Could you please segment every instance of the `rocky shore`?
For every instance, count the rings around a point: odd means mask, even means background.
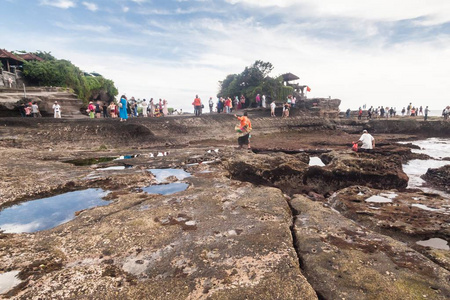
[[[408,178],[401,165],[412,159],[428,159],[423,155],[412,153],[413,145],[396,143],[434,136],[450,137],[449,123],[438,120],[427,122],[416,120],[383,120],[363,121],[323,119],[296,112],[296,117],[286,119],[270,118],[268,110],[249,110],[253,126],[251,142],[253,151],[236,149],[235,120],[231,115],[205,115],[199,118],[184,116],[163,118],[131,119],[124,124],[116,120],[0,118],[0,164],[0,208],[4,209],[14,204],[87,188],[100,188],[107,191],[110,204],[76,212],[74,219],[51,229],[29,233],[0,233],[0,275],[16,271],[21,282],[5,290],[2,297],[12,299],[351,299],[448,299],[450,295],[450,251],[421,245],[420,241],[436,238],[449,242],[450,236],[450,202],[444,196],[408,189]],[[355,153],[350,150],[351,142],[358,139],[364,127],[376,137],[377,147],[373,153]],[[187,190],[165,195],[147,193],[145,187],[170,183],[187,183]],[[171,176],[162,182],[151,169],[183,169],[191,175],[181,179]],[[426,176],[442,180],[436,186],[441,188],[448,179],[448,168]],[[309,165],[312,157],[319,157],[324,166]]]

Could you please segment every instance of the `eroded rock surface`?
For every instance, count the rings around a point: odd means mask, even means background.
[[[448,299],[450,295],[450,272],[434,263],[429,261],[426,257],[409,248],[404,244],[386,236],[373,232],[342,216],[338,212],[324,206],[319,202],[314,202],[298,194],[290,203],[297,213],[294,230],[297,241],[298,250],[305,276],[320,295],[325,299],[415,299],[419,298],[436,299]]]
[[[343,215],[371,229],[399,239],[407,243],[416,250],[420,251],[430,257],[439,264],[450,271],[450,251],[429,248],[418,246],[416,242],[422,240],[432,238],[440,238],[444,240],[450,241],[450,206],[447,199],[435,194],[430,194],[419,192],[404,192],[380,190],[373,189],[361,186],[354,186],[342,190],[336,193],[327,200],[328,204],[337,210]]]
[[[427,184],[436,188],[444,191],[448,193],[450,193],[450,165],[447,165],[440,168],[434,169],[428,169],[425,175],[421,176],[427,183]]]
[[[238,298],[297,299],[301,295],[303,299],[317,299],[316,294],[300,271],[290,232],[292,218],[288,204],[280,191],[272,188],[255,188],[251,184],[221,179],[194,178],[188,191],[164,197],[139,193],[119,192],[111,205],[82,212],[75,220],[54,229],[33,234],[7,235],[0,241],[0,264],[4,270],[21,270],[20,278],[28,284],[20,290],[15,290],[18,299],[38,299],[54,297],[69,297],[88,296],[93,299],[118,298],[136,299],[150,297],[154,299],[234,299]]]
[[[326,165],[322,167],[308,165],[309,157],[305,152],[292,155],[279,152],[278,153],[268,154],[239,153],[228,158],[223,162],[226,168],[234,178],[258,184],[276,186],[289,193],[300,192],[307,193],[311,191],[325,195],[346,187],[359,184],[377,188],[405,188],[409,179],[402,169],[400,157],[361,153],[344,153],[330,152],[320,156]]]
[[[200,118],[188,117],[131,119],[125,123],[111,120],[0,119],[0,177],[0,204],[2,208],[16,202],[95,186],[112,192],[107,197],[111,205],[79,211],[75,219],[50,230],[27,234],[0,234],[0,272],[20,271],[21,284],[2,297],[17,299],[77,298],[106,299],[318,299],[313,287],[321,299],[445,299],[448,295],[448,271],[449,251],[415,244],[419,239],[438,238],[448,241],[448,205],[439,196],[403,190],[407,177],[401,170],[401,163],[414,157],[408,147],[395,145],[391,141],[415,138],[411,136],[376,133],[377,149],[371,154],[350,152],[351,141],[359,138],[362,128],[370,128],[373,123],[337,121],[305,116],[287,119],[269,118],[269,110],[258,109],[250,112],[253,128],[251,145],[259,150],[258,154],[231,148],[237,144],[234,129],[237,120],[231,115],[206,115]],[[184,180],[170,175],[164,183],[189,183],[188,190],[165,196],[143,193],[144,187],[161,182],[149,170],[161,168],[182,168],[193,176]],[[398,196],[390,203],[365,203],[368,196],[394,192],[374,190],[381,185],[383,189],[396,188]],[[310,155],[319,155],[326,166],[308,166]],[[310,199],[296,197],[289,203],[285,200],[295,193],[307,194]],[[320,205],[333,203],[341,213]],[[77,159],[81,165],[68,163]],[[359,184],[359,191],[349,186]],[[418,197],[408,203],[407,197]],[[335,191],[337,196],[326,199]]]

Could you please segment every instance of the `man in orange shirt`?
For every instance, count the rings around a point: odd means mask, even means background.
[[[201,99],[200,99],[197,94],[195,98],[193,103],[191,104],[194,105],[194,110],[195,116],[199,116],[201,115],[202,107]]]
[[[249,120],[247,112],[245,112],[243,117],[238,117],[236,114],[235,117],[240,121],[240,125],[236,127],[236,131],[241,135],[238,138],[238,142],[239,148],[243,148],[245,144],[246,146],[247,144],[247,148],[250,149],[250,133],[252,129],[251,121]]]

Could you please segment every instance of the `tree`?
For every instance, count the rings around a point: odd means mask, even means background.
[[[56,59],[52,54],[51,56],[51,52],[45,52],[38,50],[39,51],[32,53],[35,55],[45,60],[56,60]]]
[[[86,103],[95,97],[100,94],[106,95],[111,102],[118,93],[113,81],[100,76],[93,77],[89,75],[87,76],[77,67],[67,60],[57,60],[49,53],[40,51],[35,53],[37,55],[42,58],[46,56],[46,60],[40,61],[25,62],[24,64],[23,73],[26,80],[32,85],[66,87],[73,89],[77,96]]]
[[[243,95],[249,100],[249,105],[255,102],[255,98],[257,94],[265,94],[271,98],[275,99],[279,94],[282,84],[279,78],[272,78],[268,76],[273,69],[273,65],[269,62],[265,62],[257,59],[250,67],[245,67],[244,71],[239,74],[229,74],[224,80],[219,82],[220,88],[218,95],[218,97],[231,97]]]

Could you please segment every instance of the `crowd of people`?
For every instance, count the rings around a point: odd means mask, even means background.
[[[96,101],[97,102],[90,101],[90,102],[86,111],[89,115],[90,118],[119,118],[121,122],[128,120],[126,119],[140,116],[145,117],[160,117],[169,115],[168,102],[167,100],[159,99],[158,103],[154,102],[152,97],[148,102],[146,99],[140,100],[136,100],[133,96],[129,99],[123,94],[118,102],[113,101],[108,104],[106,102]]]
[[[242,109],[249,107],[249,103],[247,103],[245,96],[241,95],[240,97],[236,96],[234,98],[228,97],[218,97],[216,101],[211,97],[209,98],[208,103],[209,109],[209,113],[225,113],[229,114]],[[296,99],[293,95],[289,95],[283,105],[282,117],[289,117],[289,112],[292,107],[295,107]],[[197,94],[192,104],[194,107],[194,112],[196,116],[200,116],[203,113],[204,105]],[[255,103],[256,107],[267,108],[267,103],[266,96],[264,95],[257,94],[255,98]],[[276,105],[275,101],[271,101],[269,105],[271,112],[271,117],[276,117],[275,111]]]
[[[395,107],[387,107],[379,106],[375,108],[372,106],[367,110],[367,114],[365,117],[368,119],[391,118],[399,116]],[[415,107],[410,102],[407,106],[402,108],[401,113],[401,117],[412,117],[423,116],[425,121],[427,120],[429,115],[430,111],[429,107],[427,105],[424,109],[423,106]],[[450,113],[450,105],[443,109],[442,115],[446,121],[449,119]],[[358,112],[358,119],[360,120],[363,118],[364,112],[363,108],[359,107]],[[351,111],[352,110],[348,109],[345,114],[346,118],[350,118]]]
[[[241,97],[236,96],[232,99],[231,97],[218,97],[215,102],[211,96],[208,101],[209,111],[211,113],[215,112],[220,113],[227,113],[229,114],[238,110],[248,107],[248,103],[246,103],[246,99],[244,95],[241,95]],[[194,110],[196,116],[200,116],[204,108],[204,104],[202,103],[200,99],[197,94],[193,102]],[[263,96],[264,100],[265,98],[264,94]],[[260,95],[258,94],[257,98]]]

